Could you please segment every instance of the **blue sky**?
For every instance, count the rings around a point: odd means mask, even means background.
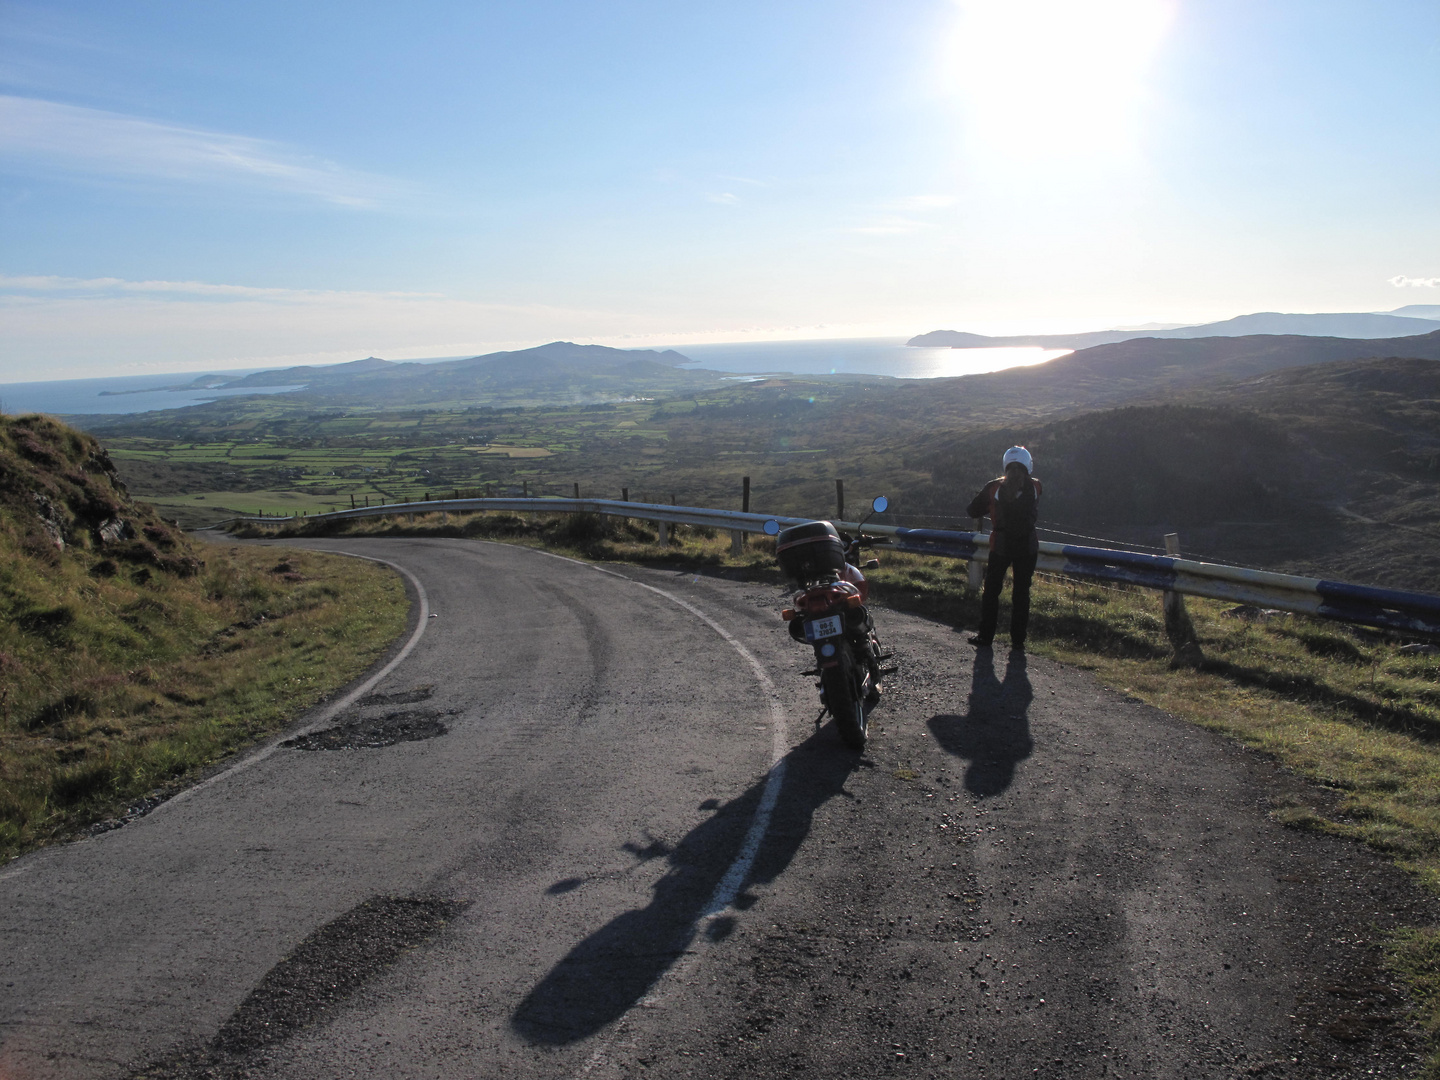
[[[911,334],[941,327],[997,332],[1208,320],[1258,310],[1375,310],[1440,301],[1440,5],[1431,0],[850,0],[689,5],[653,2],[371,3],[0,3],[0,381],[348,359],[450,355],[564,338],[633,346],[733,339]]]

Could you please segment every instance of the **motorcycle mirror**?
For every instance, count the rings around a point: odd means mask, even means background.
[[[888,507],[888,498],[882,495],[876,497],[872,503],[872,513],[884,513]]]
[[[772,518],[765,521],[762,527],[765,534],[772,536],[777,536],[781,530],[780,524],[777,520]]]

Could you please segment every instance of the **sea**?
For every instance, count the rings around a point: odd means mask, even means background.
[[[906,346],[904,338],[851,339],[729,343],[677,346],[675,350],[693,359],[692,367],[750,375],[775,374],[822,375],[872,375],[906,379],[923,379],[978,374],[1041,363],[1067,354],[1072,350],[1025,347],[961,349]]]
[[[901,379],[923,379],[977,374],[1042,363],[1067,354],[1069,350],[1023,347],[960,349],[905,346],[905,338],[847,339],[701,344],[674,347],[693,361],[688,368],[722,371],[742,379],[781,374],[815,375],[884,376]],[[190,388],[170,390],[164,388],[184,385],[206,373],[238,378],[261,368],[208,373],[195,372],[107,378],[0,384],[0,413],[40,412],[64,415],[127,414],[179,408],[237,395],[283,393],[302,388],[293,386],[223,390]],[[463,357],[437,357],[409,362],[439,362]]]
[[[162,388],[185,384],[205,373],[189,371],[172,374],[0,384],[0,412],[12,414],[35,412],[64,415],[69,414],[108,415],[138,413],[179,408],[244,394],[281,393],[301,389],[300,385],[229,390],[201,389],[167,390]],[[259,369],[210,373],[236,378]]]

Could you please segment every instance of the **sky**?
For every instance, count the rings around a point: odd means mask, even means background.
[[[988,333],[1059,332],[1156,322],[1197,323],[1255,311],[1369,311],[1440,302],[1440,2],[1424,0],[738,0],[696,5],[656,0],[371,3],[0,0],[0,382],[473,353],[562,339],[638,348],[712,341],[904,335],[942,328]]]

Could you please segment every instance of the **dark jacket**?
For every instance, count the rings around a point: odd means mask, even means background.
[[[973,518],[989,517],[991,521],[990,548],[1013,555],[1027,549],[1031,554],[1038,553],[1038,536],[1035,530],[1038,514],[1038,504],[1043,488],[1040,480],[1033,477],[1013,496],[1005,486],[1003,476],[989,483],[971,500],[966,513]]]

